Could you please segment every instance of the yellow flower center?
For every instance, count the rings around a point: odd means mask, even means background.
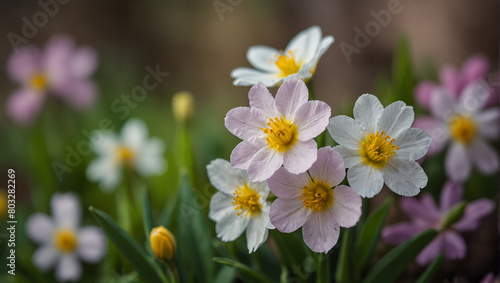
[[[118,165],[125,164],[125,165],[130,167],[135,159],[135,155],[131,148],[130,148],[126,146],[120,146],[116,149],[115,158],[115,164]]]
[[[284,119],[281,115],[278,119],[278,117],[270,118],[267,124],[268,128],[260,128],[267,136],[266,140],[271,148],[281,152],[287,151],[297,140],[298,133],[297,130],[297,126],[290,121]]]
[[[285,77],[293,74],[297,74],[302,66],[302,62],[296,62],[293,54],[291,50],[290,49],[287,53],[283,53],[283,51],[280,51],[280,53],[275,55],[276,60],[274,62],[281,72],[280,77]]]
[[[451,120],[450,127],[451,134],[453,138],[457,141],[465,144],[469,144],[471,142],[476,138],[477,132],[477,125],[470,118],[466,117],[456,117]]]
[[[48,82],[47,78],[43,75],[39,73],[38,73],[34,75],[33,75],[30,80],[30,85],[33,89],[38,90],[43,90],[47,87],[48,83]]]
[[[232,203],[236,211],[238,216],[245,212],[245,216],[249,215],[252,216],[255,214],[261,214],[262,205],[260,202],[261,195],[256,191],[249,187],[245,181],[242,187],[238,188],[233,195],[234,195]]]
[[[361,144],[359,152],[361,156],[363,163],[378,168],[383,168],[390,158],[395,155],[395,151],[400,148],[394,144],[395,139],[391,139],[391,137],[387,136],[385,132],[378,133],[378,131],[374,134],[372,134],[365,138],[365,139]]]
[[[55,235],[55,246],[61,251],[67,253],[73,252],[77,247],[77,240],[76,236],[73,231],[69,230],[59,230]]]
[[[302,196],[298,198],[303,201],[304,205],[308,208],[318,211],[326,210],[332,204],[334,199],[333,194],[333,190],[326,184],[316,181],[314,184],[311,180],[308,186],[304,187]]]

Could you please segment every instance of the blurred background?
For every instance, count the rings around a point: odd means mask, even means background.
[[[246,58],[247,48],[253,45],[268,45],[282,50],[297,33],[313,25],[320,25],[324,35],[334,35],[335,42],[320,60],[313,81],[316,97],[332,106],[332,115],[340,114],[352,106],[358,95],[373,92],[377,79],[391,72],[393,52],[399,37],[405,35],[409,39],[416,79],[437,80],[439,67],[444,64],[460,67],[469,56],[480,53],[490,60],[490,70],[499,70],[499,1],[440,0],[306,1],[223,0],[207,1],[162,1],[158,0],[142,1],[53,0],[45,1],[1,1],[0,8],[2,43],[0,47],[0,64],[4,71],[0,77],[1,96],[0,101],[0,169],[16,168],[17,175],[18,217],[26,216],[34,210],[49,212],[48,200],[53,191],[79,191],[84,204],[105,207],[113,198],[107,194],[103,197],[97,186],[86,181],[84,171],[93,154],[87,155],[59,182],[52,167],[55,161],[64,163],[69,149],[75,149],[80,141],[88,139],[83,132],[92,132],[103,118],[109,118],[117,132],[127,120],[111,110],[112,103],[141,83],[147,73],[146,67],[157,68],[169,74],[146,98],[130,111],[126,118],[138,117],[148,124],[150,135],[162,138],[167,146],[166,158],[169,164],[167,174],[150,179],[149,184],[157,190],[153,203],[160,208],[177,184],[176,162],[173,154],[175,125],[171,108],[172,95],[179,91],[191,91],[195,97],[195,111],[191,122],[192,142],[199,177],[195,185],[209,195],[212,190],[207,181],[205,166],[215,158],[229,159],[230,152],[239,140],[225,129],[223,120],[228,110],[234,107],[248,105],[248,87],[233,87],[229,72],[238,67],[251,67]],[[16,126],[5,114],[5,100],[19,86],[10,80],[5,71],[6,62],[14,50],[9,34],[23,35],[24,18],[33,23],[34,15],[43,9],[43,3],[57,3],[57,11],[25,42],[42,48],[47,40],[55,34],[67,34],[74,38],[78,46],[90,46],[98,52],[99,64],[94,77],[99,90],[95,107],[86,112],[78,112],[51,101],[42,111],[40,127],[45,139],[33,144],[31,140],[37,138],[32,132],[33,128]],[[357,28],[364,30],[368,23],[375,20],[374,14],[388,9],[388,5],[397,5],[399,13],[392,14],[387,26],[380,29],[359,52],[346,56],[341,47],[343,43],[353,46]],[[492,224],[488,236],[469,241],[486,241],[495,245],[495,252],[486,252],[487,262],[498,265],[496,225],[497,218],[495,214],[487,220]],[[480,270],[477,277],[487,268],[463,264],[466,273]],[[7,182],[2,172],[0,187]],[[89,224],[93,220],[85,212]],[[47,150],[38,151],[39,144]]]

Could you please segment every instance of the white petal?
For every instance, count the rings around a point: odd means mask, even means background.
[[[78,253],[81,258],[85,261],[91,263],[96,263],[100,261],[106,255],[107,251],[107,239],[103,232],[100,228],[92,226],[88,226],[81,229],[78,233]]]
[[[500,134],[500,108],[494,107],[495,108],[490,108],[475,114],[474,120],[478,123],[479,127],[479,135],[487,139],[493,140],[498,138]]]
[[[271,47],[265,46],[251,46],[247,52],[247,59],[255,68],[263,70],[269,72],[279,72],[279,69],[275,63],[277,54],[280,54],[279,51]]]
[[[268,73],[244,67],[239,68],[235,69],[231,72],[231,77],[234,78],[233,85],[238,86],[252,86],[260,82],[261,82],[268,87],[272,87],[277,85],[283,80],[277,76],[279,75],[275,73]]]
[[[470,161],[465,147],[459,143],[453,143],[446,154],[445,163],[445,168],[448,176],[451,180],[459,182],[463,182],[469,177],[471,169],[471,161]]]
[[[217,236],[224,242],[236,240],[243,232],[246,228],[249,222],[250,217],[244,216],[244,213],[239,216],[238,217],[237,212],[233,208],[233,213],[228,213],[223,216],[216,224],[216,230]]]
[[[52,196],[51,203],[52,215],[54,219],[54,222],[58,227],[75,228],[79,227],[81,218],[81,209],[80,202],[77,196],[73,193],[56,193]]]
[[[159,175],[166,171],[166,162],[163,156],[165,146],[162,140],[158,138],[152,138],[144,142],[136,161],[134,166],[138,173],[143,176]]]
[[[298,78],[294,78],[288,80],[284,83],[280,87],[277,92],[275,100],[276,100],[276,106],[279,112],[283,115],[285,119],[289,119],[294,120],[295,114],[299,107],[308,101],[308,97],[309,93],[307,88],[304,82]]]
[[[337,185],[344,180],[345,176],[345,171],[343,158],[340,154],[329,147],[323,147],[318,150],[317,155],[318,156],[316,161],[309,170],[309,172],[314,179],[320,180],[325,183],[332,187]]]
[[[430,135],[422,129],[413,128],[409,128],[401,131],[395,138],[395,143],[399,148],[399,150],[396,150],[396,156],[400,158],[405,158],[413,160],[416,160],[422,157],[427,153],[432,140]]]
[[[43,271],[45,271],[53,267],[59,257],[59,255],[57,251],[50,245],[45,245],[40,247],[34,252],[32,260],[34,265],[38,268]]]
[[[267,240],[268,232],[267,225],[269,221],[269,207],[264,208],[261,215],[257,215],[251,218],[246,231],[247,243],[247,247],[250,253],[255,251]]]
[[[388,136],[393,137],[398,135],[400,131],[408,128],[412,125],[414,118],[414,114],[413,107],[407,106],[404,102],[400,101],[396,101],[385,108],[382,113],[378,121],[377,127],[378,131],[384,131]]]
[[[317,26],[313,26],[303,31],[302,31],[295,36],[286,47],[285,52],[292,51],[295,57],[296,61],[300,61],[307,62],[314,58],[319,47],[322,35],[321,29]]]
[[[333,149],[341,154],[344,160],[344,164],[345,168],[350,168],[356,165],[357,164],[362,162],[361,156],[360,155],[359,150],[349,148],[342,145],[338,145],[333,148]]]
[[[265,147],[260,150],[254,157],[251,162],[248,169],[248,175],[250,180],[254,182],[260,182],[268,179],[280,168],[283,163],[283,154],[269,147]]]
[[[258,110],[263,113],[267,117],[275,117],[279,116],[278,111],[276,107],[275,99],[274,99],[269,91],[263,83],[258,83],[251,88],[248,95],[249,97],[249,103],[251,108]]]
[[[299,140],[303,141],[314,138],[323,132],[328,124],[331,113],[331,108],[325,103],[321,101],[308,101],[299,107],[299,108],[295,114],[295,117],[293,123],[297,125],[297,129],[299,133],[298,138]]]
[[[340,228],[333,215],[330,210],[326,210],[328,211],[322,212],[312,213],[309,218],[307,222],[303,225],[303,237],[306,244],[312,251],[320,253],[327,253],[330,249],[334,247],[338,240],[340,232]]]
[[[52,220],[48,215],[40,213],[35,213],[28,218],[27,223],[26,230],[27,234],[33,242],[40,244],[51,243],[54,229],[54,224]]]
[[[244,183],[249,181],[249,180],[246,174],[243,170],[234,169],[228,161],[218,158],[220,159],[213,160],[207,167],[207,171],[210,182],[215,188],[224,193],[229,195],[233,194],[235,190],[244,185]]]
[[[486,82],[480,81],[474,81],[476,82],[469,83],[463,90],[459,98],[459,104],[462,110],[466,112],[476,112],[481,109],[483,109],[487,102],[490,94],[490,88]]]
[[[284,153],[283,158],[283,164],[286,169],[293,174],[297,174],[302,173],[308,170],[317,159],[317,145],[314,139],[311,139],[307,141],[297,141],[288,151]]]
[[[347,175],[348,181],[351,188],[355,190],[357,194],[362,197],[366,197],[370,198],[379,193],[383,187],[384,181],[382,174],[380,170],[376,169],[371,166],[359,163],[348,170]]]
[[[436,88],[432,93],[430,101],[430,109],[433,116],[437,118],[442,120],[446,120],[446,117],[452,113],[450,112],[454,110],[455,100],[452,95],[446,90],[442,88]]]
[[[217,192],[211,197],[210,203],[209,218],[217,222],[226,216],[226,214],[233,214],[237,213],[234,208],[234,206],[231,202],[233,201],[233,196],[221,192]]]
[[[469,155],[480,172],[488,175],[493,173],[498,172],[499,164],[499,160],[498,153],[485,141],[481,139],[477,139],[471,147]]]
[[[88,166],[86,172],[87,178],[91,181],[99,182],[99,185],[102,190],[106,192],[109,192],[115,188],[118,184],[121,179],[121,167],[115,166],[114,156],[109,155],[99,157],[91,162]]]
[[[364,94],[358,98],[354,106],[353,113],[355,118],[361,125],[364,131],[371,133],[376,132],[377,122],[384,109],[381,103],[377,97],[371,94]]]
[[[362,202],[361,197],[351,188],[347,186],[341,185],[333,189],[333,194],[334,202],[332,208],[332,213],[335,219],[338,224],[343,227],[354,227],[361,217],[362,209],[361,210]]]
[[[74,281],[78,280],[81,276],[82,269],[81,264],[75,254],[71,254],[69,255],[62,255],[56,267],[55,275],[57,280],[61,282],[68,281]]]
[[[119,142],[115,134],[102,131],[94,131],[91,136],[90,140],[92,143],[92,147],[94,152],[101,155],[111,155],[115,152],[114,151],[119,144]]]
[[[383,176],[385,182],[390,189],[396,193],[403,196],[414,196],[418,194],[421,188],[424,188],[427,184],[428,180],[427,176],[419,164],[415,161],[396,158],[392,158],[385,166],[383,169]]]
[[[349,148],[358,150],[362,141],[364,137],[363,132],[359,123],[353,119],[347,116],[340,115],[331,118],[328,126],[327,127],[328,131],[334,140],[341,145],[345,146]]]
[[[322,40],[320,46],[319,50],[318,48],[317,61],[322,56],[331,45],[334,41],[334,37],[332,36],[324,36]]]
[[[123,127],[121,131],[122,140],[124,144],[129,146],[134,149],[140,149],[144,143],[148,136],[148,129],[146,125],[143,121],[136,119],[130,119]]]

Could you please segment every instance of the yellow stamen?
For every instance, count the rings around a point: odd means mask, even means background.
[[[55,233],[55,244],[56,248],[63,252],[68,253],[74,252],[77,247],[78,243],[77,238],[74,232],[70,230],[61,230]]]
[[[472,142],[476,138],[477,134],[477,126],[471,118],[467,117],[456,117],[451,120],[450,125],[451,136],[457,141],[464,144],[468,144]]]
[[[234,207],[234,209],[238,211],[237,214],[238,216],[245,212],[245,216],[249,215],[252,216],[256,214],[261,214],[262,205],[260,202],[261,194],[249,187],[245,181],[242,187],[238,188],[233,195],[234,195],[232,203]]]
[[[115,156],[115,165],[119,165],[124,164],[129,167],[132,166],[133,162],[135,158],[135,155],[131,148],[130,148],[126,146],[120,146],[116,149]]]
[[[33,89],[38,90],[43,90],[47,87],[48,83],[47,78],[43,75],[39,73],[33,75],[30,80],[30,85]]]
[[[302,66],[302,62],[296,62],[293,54],[291,50],[290,49],[287,53],[283,53],[283,51],[280,51],[280,53],[275,55],[276,60],[274,62],[281,72],[280,77],[285,77],[293,74],[297,74]]]
[[[387,136],[385,132],[377,132],[368,136],[361,144],[359,152],[361,156],[362,160],[364,164],[370,165],[376,168],[383,168],[390,158],[396,154],[395,151],[400,149],[394,143],[395,139],[391,139],[391,137]]]
[[[306,207],[316,211],[320,211],[328,209],[328,207],[332,205],[334,200],[333,191],[328,185],[323,183],[316,180],[315,184],[311,181],[308,186],[304,187],[302,195],[299,199],[303,201],[303,202]]]
[[[281,152],[287,151],[297,140],[298,133],[297,130],[297,126],[290,121],[284,119],[281,115],[278,119],[278,117],[270,118],[267,124],[268,128],[260,128],[267,136],[266,140],[271,148]]]

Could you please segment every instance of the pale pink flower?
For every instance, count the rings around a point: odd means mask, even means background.
[[[332,110],[326,103],[319,101],[308,101],[308,89],[302,80],[294,78],[285,82],[279,89],[274,99],[264,84],[259,83],[251,88],[249,92],[250,107],[238,107],[229,111],[225,118],[225,125],[228,130],[243,141],[235,147],[230,157],[231,165],[235,168],[248,171],[249,178],[254,182],[264,181],[270,177],[283,165],[290,172],[296,174],[304,172],[313,164],[316,159],[317,145],[313,138],[325,131]]]
[[[463,197],[463,188],[459,183],[447,182],[441,192],[440,201],[440,207],[437,207],[432,196],[427,192],[419,199],[413,198],[402,198],[400,202],[401,209],[407,214],[411,221],[399,223],[384,228],[382,235],[385,241],[392,244],[399,244],[404,242],[421,232],[430,228],[439,230],[445,217],[453,206],[460,202]],[[416,260],[418,264],[424,266],[430,263],[443,251],[445,258],[455,260],[462,259],[466,256],[467,248],[466,243],[459,233],[473,231],[478,228],[480,220],[491,213],[495,207],[493,201],[484,198],[469,203],[465,209],[464,213],[460,220],[444,231],[439,234],[418,256]]]
[[[21,124],[30,124],[39,113],[45,100],[49,94],[60,98],[73,107],[79,109],[86,109],[93,105],[95,99],[96,89],[94,82],[89,79],[97,65],[97,57],[95,51],[87,47],[76,48],[74,40],[69,37],[61,35],[52,37],[42,52],[34,46],[26,46],[21,48],[8,59],[7,70],[12,80],[20,84],[21,88],[15,91],[8,99],[6,105],[7,114],[14,120]]]
[[[272,203],[270,213],[271,222],[280,232],[289,233],[302,227],[304,242],[315,252],[326,253],[337,243],[341,227],[353,227],[358,221],[361,215],[361,198],[354,190],[347,186],[338,184],[345,178],[344,162],[341,155],[329,147],[323,147],[317,151],[318,158],[309,170],[310,177],[307,172],[295,175],[281,167],[267,182],[271,190],[278,198]]]

